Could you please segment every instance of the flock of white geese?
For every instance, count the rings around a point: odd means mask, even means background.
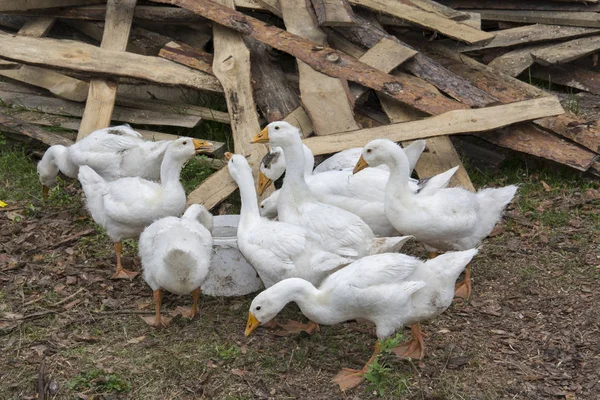
[[[329,325],[362,318],[375,324],[378,340],[372,357],[361,370],[344,369],[333,378],[343,391],[357,386],[380,350],[379,343],[403,327],[411,327],[412,340],[393,349],[398,356],[422,359],[425,347],[419,324],[444,312],[456,297],[468,298],[471,292],[470,265],[480,243],[492,230],[516,192],[517,186],[479,190],[476,194],[459,187],[446,187],[458,167],[423,181],[412,180],[411,173],[425,146],[425,140],[417,141],[404,149],[388,139],[376,139],[361,148],[347,150],[334,155],[315,168],[313,153],[302,143],[299,130],[286,122],[271,122],[251,143],[268,143],[272,151],[263,159],[258,187],[259,193],[285,173],[283,187],[259,204],[251,167],[243,155],[226,153],[229,172],[239,187],[241,199],[241,212],[237,235],[239,250],[256,271],[266,287],[251,303],[245,334],[250,335],[258,326],[272,321],[289,302],[296,302],[310,323],[289,323],[284,326],[290,332],[318,330],[318,324]],[[210,270],[212,251],[212,216],[201,204],[193,204],[185,211],[186,195],[180,180],[181,169],[187,161],[200,151],[210,149],[211,143],[190,138],[155,142],[143,140],[138,132],[126,125],[97,131],[70,147],[51,146],[37,166],[44,195],[55,185],[58,172],[80,181],[92,216],[114,242],[117,259],[115,278],[133,278],[139,273],[125,270],[121,263],[121,240],[138,237],[144,279],[153,290],[156,310],[155,316],[145,318],[147,323],[156,327],[168,325],[169,319],[160,313],[163,290],[182,295],[193,294],[193,306],[184,313],[191,318],[197,315],[200,287]],[[427,262],[398,252],[410,237],[421,242],[431,254]],[[464,270],[465,280],[455,283]]]

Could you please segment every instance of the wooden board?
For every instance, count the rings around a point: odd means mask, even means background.
[[[42,17],[33,19],[25,23],[19,30],[18,34],[23,36],[36,37],[41,37],[46,36],[48,32],[52,29],[56,21],[56,18],[46,17]]]
[[[0,127],[8,129],[13,132],[26,136],[41,142],[49,146],[58,145],[70,146],[74,142],[64,137],[59,135],[45,130],[36,126],[28,124],[18,119],[8,115],[4,112],[0,112]]]
[[[471,11],[480,13],[483,20],[502,21],[524,23],[536,23],[558,25],[586,27],[592,27],[596,28],[600,27],[600,14],[593,12],[564,12],[542,11],[510,10],[496,10],[474,9]]]
[[[596,158],[596,154],[577,145],[560,138],[530,124],[519,124],[495,132],[479,134],[478,137],[497,145],[540,157],[564,164],[576,169],[583,171],[587,170],[592,164]]]
[[[103,49],[77,41],[44,38],[38,39],[7,35],[0,35],[0,57],[7,58],[29,64],[87,72],[99,75],[106,75],[135,78],[168,85],[178,85],[216,92],[222,92],[222,88],[215,77],[161,58]]]
[[[404,63],[402,67],[414,75],[436,86],[438,89],[463,103],[463,108],[469,106],[480,107],[497,102],[497,98],[478,88],[471,81],[465,79],[443,67],[440,63],[421,53],[417,53],[416,55]],[[398,42],[406,47],[413,48],[385,31],[380,25],[357,16],[357,26],[354,26],[338,31],[351,41],[358,43],[368,48],[370,48],[377,44],[383,37]],[[425,95],[430,96],[433,94],[425,88],[420,91]]]
[[[546,67],[542,66],[535,66],[530,72],[532,77],[554,83],[600,95],[600,74],[596,72],[571,65],[567,66],[550,66]]]
[[[543,118],[535,121],[536,125],[559,134],[564,137],[569,139],[597,153],[600,153],[600,120],[588,121],[583,121],[569,112],[554,118]]]
[[[231,126],[234,142],[235,153],[247,156],[249,163],[252,167],[255,180],[258,176],[260,163],[263,157],[267,152],[267,145],[251,145],[252,137],[261,130],[252,93],[250,61],[250,53],[239,33],[225,27],[215,24],[213,28],[214,40],[214,55],[213,70],[223,87],[231,120]],[[219,203],[235,190],[237,186],[225,168],[212,175],[188,196],[188,204],[199,203],[210,209]],[[235,7],[233,0],[218,0],[226,9]]]
[[[14,62],[0,59],[0,70],[14,70],[18,69],[22,67],[21,64]]]
[[[431,12],[450,19],[457,21],[464,21],[468,19],[468,15],[466,13],[455,10],[436,1],[428,0],[401,0],[399,1],[405,4],[415,6],[425,11]]]
[[[213,75],[212,69],[213,57],[210,53],[205,52],[183,43],[171,41],[164,46],[159,52],[158,56],[207,73]]]
[[[354,5],[368,8],[412,23],[418,26],[431,30],[439,32],[451,38],[471,44],[486,43],[493,39],[494,34],[475,29],[469,26],[441,16],[436,14],[430,13],[414,7],[408,6],[399,2],[392,2],[384,0],[350,0],[350,3]]]
[[[600,32],[599,29],[580,27],[561,26],[557,25],[534,24],[496,31],[494,31],[495,35],[491,42],[483,45],[457,45],[453,43],[448,43],[454,51],[467,52],[477,50],[496,48],[503,48],[547,41],[558,40],[571,39],[583,36],[592,35]]]
[[[536,99],[478,109],[456,110],[422,120],[386,125],[380,127],[333,135],[307,138],[303,142],[311,149],[315,155],[334,153],[352,147],[361,147],[373,139],[384,137],[397,142],[452,134],[490,131],[502,127],[519,122],[537,119],[536,115],[552,116],[565,113],[555,96]]]
[[[436,114],[452,109],[459,109],[464,107],[459,103],[442,96],[428,97],[417,87],[412,87],[407,85],[399,79],[372,68],[345,54],[328,47],[320,45],[270,25],[241,13],[223,7],[214,2],[203,0],[152,0],[156,2],[172,4],[187,8],[211,20],[252,37],[277,49],[287,53],[308,64],[315,69],[330,76],[356,82],[375,90],[381,91],[398,100],[430,114]]]
[[[0,2],[0,12],[9,11],[19,11],[37,9],[48,8],[63,7],[76,6],[100,3],[105,2],[102,0],[26,0],[12,1],[8,0]]]
[[[315,70],[303,62],[298,60],[300,95],[303,107],[311,118],[315,133],[319,135],[323,135],[354,130],[359,128],[354,118],[352,106],[349,101],[349,90],[346,81],[328,76]],[[314,42],[319,45],[325,45],[326,34],[317,27],[315,14],[311,10],[309,0],[280,0],[283,18],[287,31]]]
[[[91,133],[99,129],[105,128],[110,126],[111,118],[113,112],[117,91],[117,81],[111,80],[94,78],[90,81],[90,85],[85,109],[80,126],[77,139],[79,141]],[[107,6],[105,27],[101,44],[102,49],[118,52],[124,52],[127,46],[137,0],[108,0]]]
[[[200,116],[188,115],[183,115],[174,109],[155,111],[143,110],[125,107],[114,107],[113,120],[135,124],[158,125],[175,126],[191,128],[197,126],[202,119]],[[25,94],[13,92],[0,91],[0,99],[7,104],[18,106],[51,114],[81,117],[84,115],[84,104],[59,99],[32,94]]]
[[[600,5],[587,2],[585,4],[563,3],[554,1],[542,0],[504,0],[500,1],[496,0],[440,0],[440,2],[455,9],[479,9],[524,10],[551,11],[562,11],[573,12],[577,11],[592,12],[596,12],[600,11]]]
[[[317,19],[319,26],[350,26],[354,24],[354,14],[351,7],[347,1],[348,0],[311,0]]]
[[[502,73],[515,78],[528,68],[535,63],[535,62],[531,53],[536,50],[546,47],[548,45],[535,45],[531,46],[527,46],[510,51],[494,59],[488,63],[488,66]]]
[[[230,122],[230,118],[228,113],[211,109],[206,107],[197,106],[178,102],[157,100],[153,99],[143,99],[131,97],[123,95],[117,97],[116,103],[123,106],[128,107],[155,111],[159,113],[170,114],[188,115],[200,117],[205,120],[214,121],[229,124]]]
[[[533,51],[532,56],[537,63],[544,65],[565,64],[572,61],[594,53],[600,50],[600,36],[591,36],[557,44]]]

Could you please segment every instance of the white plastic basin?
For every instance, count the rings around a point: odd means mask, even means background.
[[[206,280],[201,288],[203,294],[214,296],[238,296],[245,295],[260,290],[263,286],[262,282],[254,269],[246,260],[239,250],[237,244],[237,228],[240,217],[239,215],[223,215],[221,216],[214,216],[213,239],[213,254],[211,266]]]

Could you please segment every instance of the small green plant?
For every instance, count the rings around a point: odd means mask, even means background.
[[[192,158],[185,166],[182,171],[181,176],[182,183],[187,194],[188,194],[199,186],[202,181],[203,181],[215,171],[210,167],[208,159],[204,156]]]
[[[231,360],[236,358],[240,353],[240,349],[236,346],[216,346],[215,349],[219,358],[222,360]]]
[[[87,371],[83,371],[73,378],[68,381],[68,387],[72,390],[88,390],[90,389],[97,393],[125,392],[130,390],[131,386],[124,378],[114,374],[105,374],[101,369],[94,369]]]
[[[404,335],[398,332],[395,336],[380,342],[380,352],[370,366],[364,377],[368,384],[366,390],[377,396],[382,397],[389,393],[396,397],[401,395],[406,389],[408,385],[408,379],[402,374],[396,371],[388,364],[387,360],[391,357],[396,357],[392,352],[393,348],[398,346],[404,339]]]
[[[565,108],[570,111],[575,115],[579,115],[580,111],[580,101],[578,97],[574,94],[572,90],[569,90],[569,95],[565,103]]]

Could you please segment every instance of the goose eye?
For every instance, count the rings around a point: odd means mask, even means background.
[[[257,306],[256,309],[258,311],[262,310],[261,309],[261,306]]]
[[[187,145],[187,141],[185,141],[184,140],[183,145]]]
[[[372,151],[372,149],[367,149],[367,153],[371,153]]]
[[[264,205],[259,206],[264,209]]]
[[[275,130],[279,130],[281,128],[279,126],[275,126],[274,128]]]

